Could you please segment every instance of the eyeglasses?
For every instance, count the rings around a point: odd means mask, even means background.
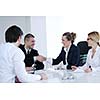
[[[87,40],[94,40],[91,38],[87,38]]]

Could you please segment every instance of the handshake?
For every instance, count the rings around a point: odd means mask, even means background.
[[[41,55],[37,55],[39,56],[36,56],[36,60],[37,60],[41,62],[46,61],[47,58]]]
[[[36,60],[41,61],[39,62],[47,61],[45,62],[52,65],[52,58],[47,58],[41,55],[37,56],[36,55]]]

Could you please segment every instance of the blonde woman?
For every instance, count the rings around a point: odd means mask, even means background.
[[[93,47],[89,50],[87,57],[87,59],[86,64],[81,67],[77,68],[76,66],[72,66],[72,69],[73,71],[77,69],[83,69],[85,73],[86,72],[87,73],[96,71],[100,71],[100,48],[99,41],[100,37],[98,32],[94,31],[92,33],[91,31],[88,35],[87,42],[88,42],[88,46],[89,46]]]

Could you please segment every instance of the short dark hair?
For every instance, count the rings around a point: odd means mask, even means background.
[[[20,27],[19,27],[15,25],[14,25],[10,27],[6,30],[5,34],[5,38],[6,42],[11,42],[9,43],[16,42],[18,40],[19,36],[22,36],[23,34],[23,32]]]
[[[35,38],[35,36],[30,33],[26,34],[24,38],[24,42],[31,37]]]

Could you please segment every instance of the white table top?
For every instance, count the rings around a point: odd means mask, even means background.
[[[47,74],[48,78],[48,80],[41,80],[35,82],[42,83],[100,83],[100,72],[93,72],[89,73],[79,72],[74,72],[70,70],[60,70],[49,69],[45,70],[41,70],[34,72],[37,74],[43,73]]]

